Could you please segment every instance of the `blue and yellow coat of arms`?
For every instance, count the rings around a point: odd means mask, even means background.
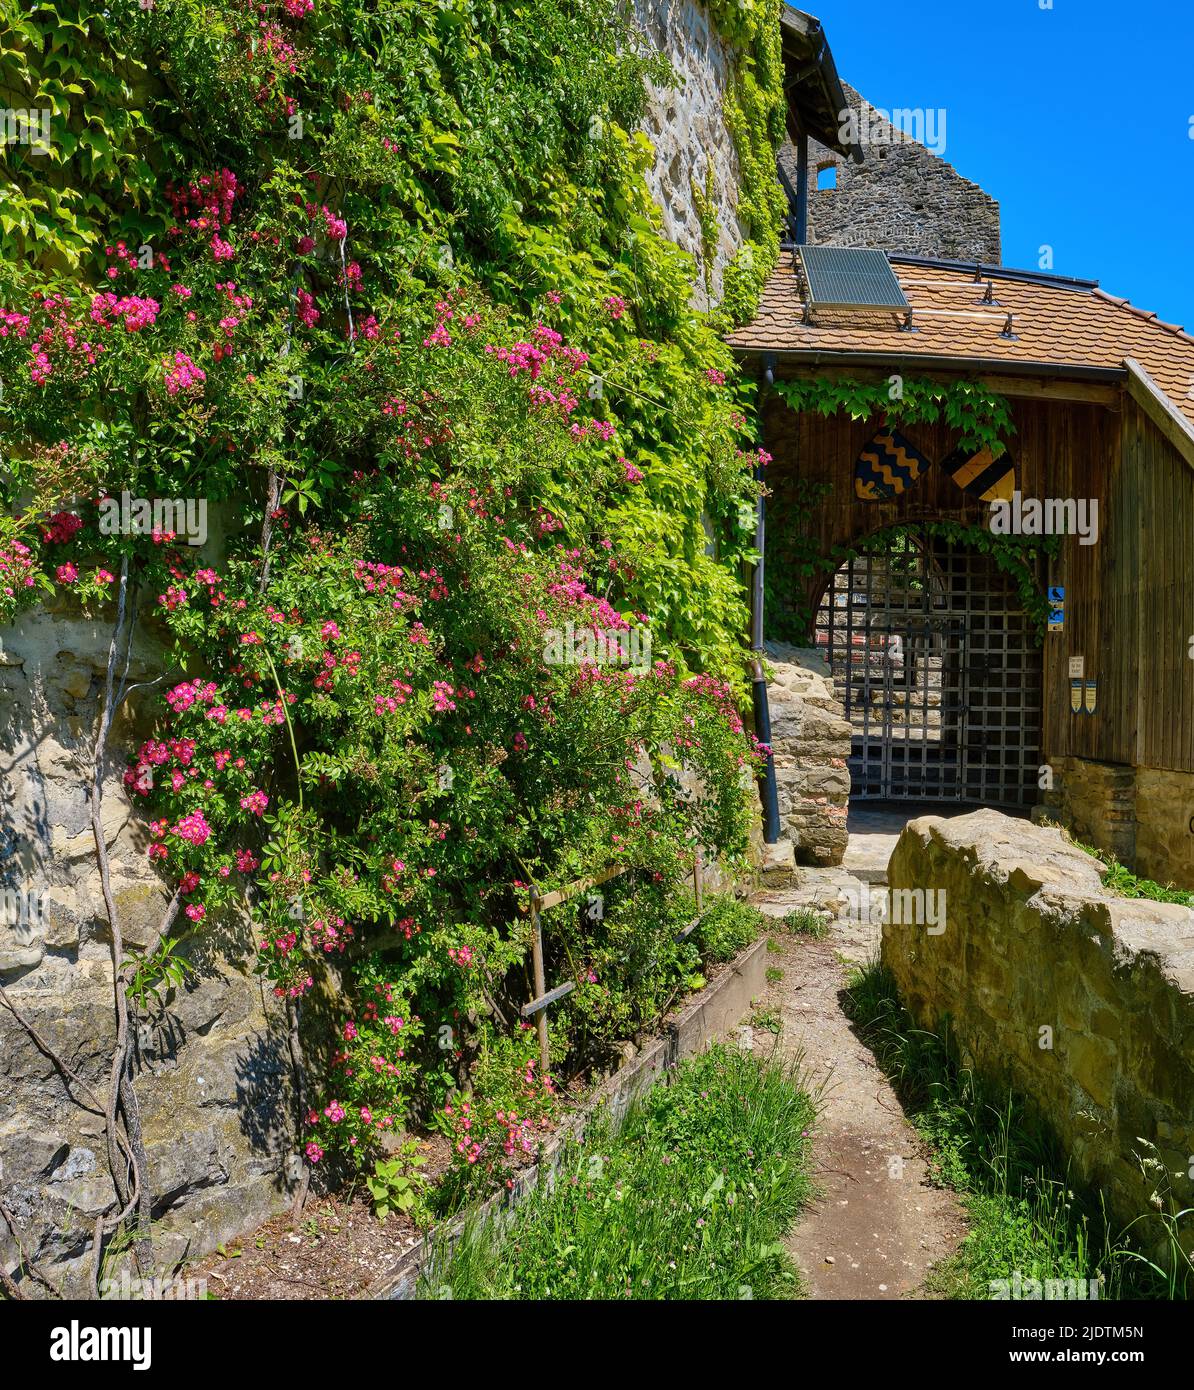
[[[930,461],[896,430],[885,430],[876,435],[861,453],[855,465],[854,480],[856,496],[862,500],[881,501],[897,496],[914,485],[930,465]]]

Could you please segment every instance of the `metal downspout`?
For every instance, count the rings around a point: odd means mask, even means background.
[[[795,221],[795,240],[797,245],[806,245],[808,238],[809,170],[809,149],[807,132],[802,128],[799,132],[797,146],[797,175]]]
[[[771,730],[767,686],[762,663],[764,647],[763,609],[765,557],[765,499],[760,491],[757,503],[755,548],[759,556],[752,577],[752,703],[756,736],[768,749],[763,775],[762,795],[764,816],[764,840],[766,844],[776,844],[779,838],[780,826],[774,759],[771,749]],[[764,359],[765,367],[759,395],[758,408],[761,434],[762,410],[774,382],[774,361],[769,357]],[[762,483],[764,474],[763,465],[758,463],[755,470],[756,481]]]

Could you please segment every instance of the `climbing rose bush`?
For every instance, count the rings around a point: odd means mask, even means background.
[[[304,1151],[314,1164],[333,1154],[363,1164],[412,1119],[449,1121],[458,1163],[501,1181],[539,1132],[552,1082],[520,1063],[523,1094],[451,1102],[491,1032],[496,1001],[517,1001],[527,948],[526,892],[611,863],[630,867],[665,885],[687,872],[696,843],[737,854],[748,826],[744,787],[756,760],[728,684],[659,658],[628,667],[586,658],[575,633],[635,635],[640,653],[651,649],[649,619],[610,602],[624,561],[613,542],[590,526],[601,496],[628,486],[603,451],[610,431],[577,388],[588,358],[547,325],[511,333],[481,300],[455,295],[434,303],[412,346],[379,328],[356,413],[362,456],[343,487],[337,528],[275,510],[266,588],[256,545],[235,546],[218,568],[171,534],[108,536],[100,524],[106,493],[46,522],[45,547],[60,586],[111,609],[113,574],[136,539],[139,577],[154,621],[171,636],[183,670],[162,689],[156,728],[135,746],[123,779],[146,818],[149,857],[175,888],[184,920],[198,932],[251,906],[257,966],[280,999],[302,1001],[332,965],[356,976],[349,1012],[339,1021],[322,1095],[309,1101]],[[381,949],[385,966],[361,965],[361,949]],[[556,1052],[567,1061],[568,1028],[559,1028]]]
[[[253,963],[304,1034],[312,1063],[303,1103],[303,1146],[311,1163],[368,1161],[408,1124],[445,1126],[461,1169],[504,1180],[556,1103],[517,1010],[527,997],[528,895],[613,865],[664,896],[687,874],[697,844],[733,863],[745,846],[757,749],[741,727],[743,584],[756,453],[736,399],[728,353],[691,309],[692,265],[655,234],[642,172],[650,154],[632,137],[646,71],[603,5],[536,0],[516,30],[446,6],[180,3],[111,9],[88,38],[173,79],[155,98],[154,178],[65,281],[57,266],[13,256],[0,270],[0,419],[7,515],[0,521],[0,622],[39,598],[113,626],[122,662],[136,631],[162,644],[169,678],[125,692],[121,729],[134,727],[124,787],[145,824],[147,857],[177,899],[177,934],[223,943],[247,917]],[[548,976],[567,979],[579,959],[592,995],[554,1026],[552,1068],[565,1072],[664,1001],[694,962],[675,951],[648,987],[603,931],[557,931],[547,924]],[[202,500],[211,544],[174,523],[128,526],[125,499]],[[459,113],[480,80],[495,105],[528,115],[505,123],[499,149]],[[583,652],[608,652],[611,633],[645,657],[634,669]],[[202,149],[189,144],[192,109],[211,113]],[[436,53],[443,69],[404,68],[409,53]]]
[[[359,1009],[341,1023],[327,1081],[328,1094],[320,1109],[312,1109],[306,1114],[305,1157],[314,1164],[331,1151],[339,1152],[359,1167],[374,1159],[387,1139],[401,1134],[407,1120],[411,1098],[420,1090],[419,1045],[424,1027],[398,986],[387,978],[385,965],[375,959],[362,967],[357,980]]]

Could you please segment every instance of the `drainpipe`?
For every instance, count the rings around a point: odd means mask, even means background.
[[[761,492],[757,501],[755,548],[758,555],[752,578],[752,703],[756,736],[769,749],[764,770],[762,794],[764,817],[764,840],[766,844],[778,843],[780,828],[777,789],[773,754],[770,750],[771,732],[767,686],[762,664],[764,635],[763,620],[765,552],[765,500]],[[758,407],[761,426],[763,406],[774,383],[774,359],[769,356],[764,359],[764,373],[759,395]],[[758,463],[755,470],[755,478],[761,485],[764,477],[763,465]]]
[[[802,129],[798,132],[797,147],[797,174],[795,228],[795,241],[797,245],[806,245],[808,240],[809,159],[808,134]]]

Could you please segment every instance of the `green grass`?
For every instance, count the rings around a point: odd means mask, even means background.
[[[893,1083],[914,1125],[930,1145],[935,1180],[962,1195],[970,1229],[956,1254],[935,1269],[929,1290],[949,1299],[990,1299],[992,1280],[1009,1280],[1017,1270],[1024,1279],[1103,1279],[1100,1298],[1182,1298],[1190,1292],[1188,1275],[1166,1279],[1157,1267],[1146,1262],[1109,1223],[1099,1203],[1071,1188],[1063,1155],[1045,1120],[1007,1087],[994,1086],[961,1065],[948,1037],[918,1029],[899,1001],[893,978],[877,962],[855,971],[849,981],[850,1014]]]
[[[635,1102],[616,1133],[606,1121],[594,1121],[583,1143],[565,1159],[550,1190],[537,1189],[499,1223],[471,1219],[453,1250],[442,1243],[434,1252],[417,1291],[420,1298],[483,1299],[652,1299],[717,1300],[788,1298],[797,1291],[797,1276],[781,1240],[810,1194],[809,1136],[816,1111],[792,1066],[722,1045],[678,1068],[670,1084],[658,1084]]]
[[[1171,903],[1194,907],[1194,893],[1177,889],[1172,885],[1161,885],[1150,879],[1137,876],[1117,860],[1114,855],[1078,841],[1067,834],[1067,838],[1078,848],[1102,862],[1107,867],[1102,879],[1105,887],[1124,897]]]
[[[1128,898],[1139,898],[1194,907],[1194,893],[1176,889],[1172,885],[1162,886],[1152,880],[1135,875],[1110,854],[1096,854],[1108,868],[1103,880],[1106,887]]]
[[[779,1009],[757,1007],[750,1017],[750,1026],[769,1032],[778,1036],[782,1030],[782,1017]]]
[[[813,939],[824,939],[829,933],[829,922],[825,915],[809,907],[798,907],[789,911],[782,919],[783,925],[790,934],[807,936]]]

